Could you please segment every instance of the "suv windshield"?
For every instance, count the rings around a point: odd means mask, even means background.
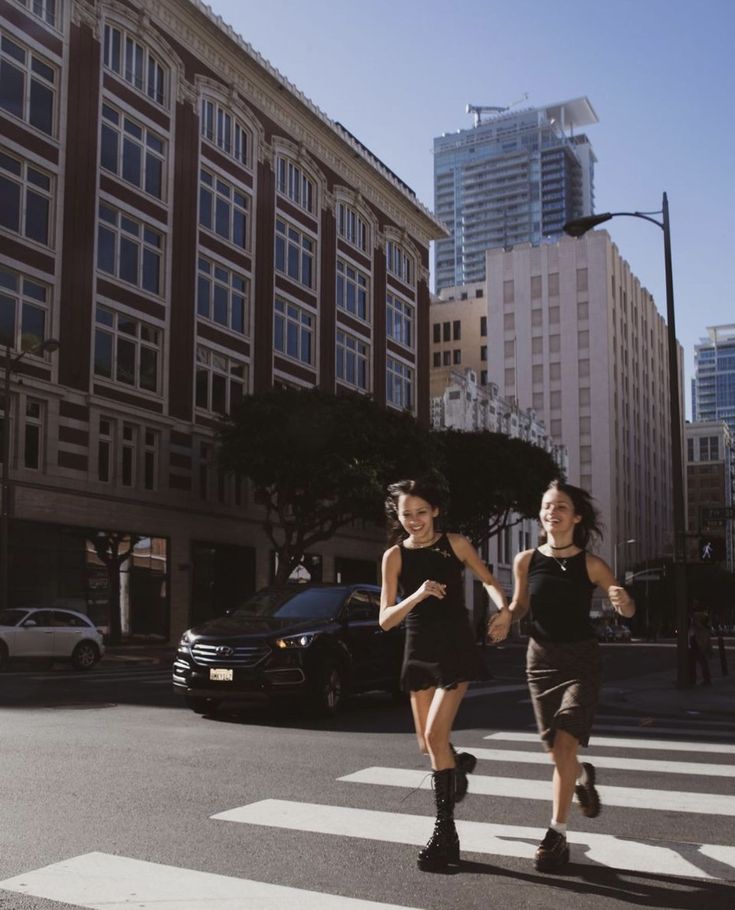
[[[235,617],[255,617],[289,619],[329,619],[336,615],[343,601],[345,594],[345,588],[317,588],[294,589],[290,588],[267,589],[256,594],[238,607],[234,613]]]

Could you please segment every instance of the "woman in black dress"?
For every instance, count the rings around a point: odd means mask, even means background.
[[[459,864],[459,843],[454,823],[454,806],[467,790],[466,774],[474,769],[476,759],[468,753],[456,754],[449,740],[454,719],[470,682],[486,675],[481,657],[476,647],[464,603],[463,569],[468,566],[481,581],[499,611],[508,613],[505,595],[470,543],[462,535],[440,532],[434,524],[440,513],[440,495],[431,485],[407,479],[389,486],[386,513],[390,527],[390,546],[383,555],[380,624],[386,630],[406,620],[406,641],[401,684],[409,692],[419,748],[431,758],[437,815],[433,836],[418,855],[418,867],[431,872]],[[490,634],[495,642],[504,639],[510,623],[499,623]]]
[[[575,793],[584,816],[594,818],[600,813],[600,800],[595,785],[595,769],[590,763],[578,761],[578,746],[587,747],[601,684],[601,665],[598,641],[590,620],[591,598],[596,587],[603,588],[615,610],[624,617],[632,617],[636,607],[624,588],[619,586],[606,562],[585,550],[591,538],[600,537],[599,516],[588,492],[575,486],[557,481],[551,484],[541,500],[540,519],[547,541],[540,547],[519,553],[514,562],[515,588],[509,614],[513,621],[531,609],[531,626],[526,665],[529,688],[540,737],[553,762],[553,813],[550,826],[534,857],[537,871],[558,871],[570,858],[566,837],[568,815]]]

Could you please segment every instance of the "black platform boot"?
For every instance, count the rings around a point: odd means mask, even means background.
[[[477,758],[470,753],[464,752],[457,752],[454,746],[450,742],[450,747],[454,756],[455,762],[455,803],[461,802],[464,798],[468,789],[468,784],[467,775],[473,772],[477,763]]]
[[[423,871],[445,871],[448,866],[459,866],[460,846],[454,822],[455,788],[455,768],[432,772],[437,815],[433,833],[427,844],[418,854],[417,865]]]

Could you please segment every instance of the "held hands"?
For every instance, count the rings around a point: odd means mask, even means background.
[[[488,624],[487,638],[494,643],[503,641],[509,633],[512,619],[511,612],[507,609],[503,609],[492,617]]]

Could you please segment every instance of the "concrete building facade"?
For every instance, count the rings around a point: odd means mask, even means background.
[[[407,408],[426,424],[429,420],[429,243],[444,230],[404,183],[343,127],[332,121],[199,0],[107,0],[46,3],[0,0],[2,52],[0,183],[0,330],[14,376],[5,421],[9,431],[12,517],[10,603],[75,602],[104,622],[107,583],[93,543],[102,533],[123,532],[134,546],[124,587],[131,598],[131,629],[169,637],[270,580],[273,558],[246,487],[217,469],[214,441],[218,421],[245,395],[280,383],[367,392],[386,407]],[[377,571],[381,534],[354,529],[313,555],[325,580]],[[53,337],[61,342],[55,355],[39,353],[37,344]]]
[[[720,549],[724,555],[724,567],[732,571],[735,567],[733,547],[733,526],[735,499],[735,441],[727,422],[723,420],[688,422],[685,427],[686,454],[688,527],[691,534],[689,552],[691,558],[706,561],[710,555],[694,552],[697,547],[701,547],[703,540],[715,550],[711,555],[714,560]]]
[[[640,283],[605,231],[594,231],[577,240],[565,238],[553,244],[519,246],[510,251],[494,250],[487,253],[488,376],[499,385],[500,393],[523,408],[531,408],[547,427],[552,438],[566,445],[569,457],[568,480],[591,491],[600,506],[606,527],[602,554],[613,566],[617,547],[625,548],[628,562],[670,552],[671,502],[670,424],[666,326],[650,294]]]
[[[476,108],[475,125],[434,139],[434,181],[436,214],[450,229],[451,237],[438,240],[435,247],[435,269],[436,289],[467,284],[485,279],[485,250],[527,242],[534,244],[561,236],[565,221],[594,212],[594,153],[587,137],[577,129],[597,122],[597,116],[589,100],[583,97],[564,102],[531,109]]]

